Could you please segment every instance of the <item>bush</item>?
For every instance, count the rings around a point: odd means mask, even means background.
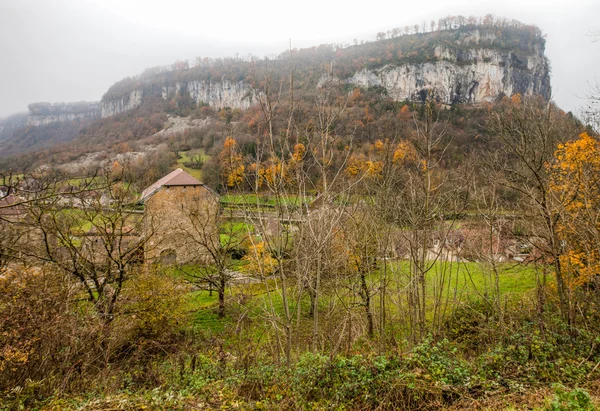
[[[181,340],[181,329],[186,317],[185,289],[179,281],[170,277],[150,272],[136,274],[126,283],[113,322],[107,323],[100,318],[85,297],[78,284],[49,267],[35,268],[20,267],[0,272],[0,395],[10,402],[27,408],[29,402],[43,399],[56,392],[67,392],[88,389],[91,384],[99,389],[121,385],[120,381],[141,384],[158,381],[157,374],[150,373],[152,362],[178,347]]]
[[[21,267],[0,272],[0,376],[0,398],[3,394],[25,402],[34,398],[46,396],[58,387],[82,387],[84,383],[80,380],[87,366],[91,364],[97,353],[94,344],[101,331],[100,322],[88,315],[85,304],[72,306],[74,290],[60,273],[47,268],[41,269]]]
[[[555,396],[553,400],[545,409],[549,411],[594,411],[595,407],[591,400],[590,396],[587,391],[579,388],[576,388],[570,391],[561,385],[556,383],[553,387],[555,391]]]
[[[412,350],[411,362],[420,369],[424,369],[427,373],[426,377],[438,382],[449,385],[465,385],[471,380],[471,374],[469,364],[458,357],[458,349],[454,347],[445,339],[439,342],[434,342],[430,336]]]

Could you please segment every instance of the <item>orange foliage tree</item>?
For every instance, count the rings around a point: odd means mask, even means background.
[[[222,169],[222,176],[226,186],[231,188],[238,187],[243,183],[246,169],[244,165],[242,155],[239,151],[237,143],[233,138],[227,137],[224,143],[224,147],[219,155],[220,162]]]
[[[560,258],[567,274],[567,285],[572,289],[594,282],[600,271],[600,142],[596,139],[584,132],[576,140],[559,145],[555,153],[555,162],[551,167],[551,184],[550,188],[557,201],[561,216],[558,228],[564,250]]]

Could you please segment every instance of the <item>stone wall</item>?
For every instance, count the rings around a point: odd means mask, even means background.
[[[219,209],[220,205],[216,194],[204,186],[164,186],[145,201],[145,226],[146,234],[154,233],[146,248],[146,261],[168,264],[208,263],[211,259],[205,244],[209,243],[215,245],[219,240],[218,224]]]

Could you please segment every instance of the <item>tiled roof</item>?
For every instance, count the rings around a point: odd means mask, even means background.
[[[143,191],[141,197],[140,201],[142,202],[153,194],[159,189],[164,186],[193,186],[204,185],[201,182],[180,168],[178,168],[172,172],[167,175],[163,177],[147,188]]]

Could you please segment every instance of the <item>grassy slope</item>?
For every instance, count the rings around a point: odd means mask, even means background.
[[[210,156],[206,155],[202,149],[197,149],[195,150],[185,151],[179,152],[180,157],[178,160],[178,166],[198,180],[202,181],[202,169],[196,169],[185,166],[183,163],[190,162],[193,157],[197,155],[204,156],[205,162],[209,160]]]

